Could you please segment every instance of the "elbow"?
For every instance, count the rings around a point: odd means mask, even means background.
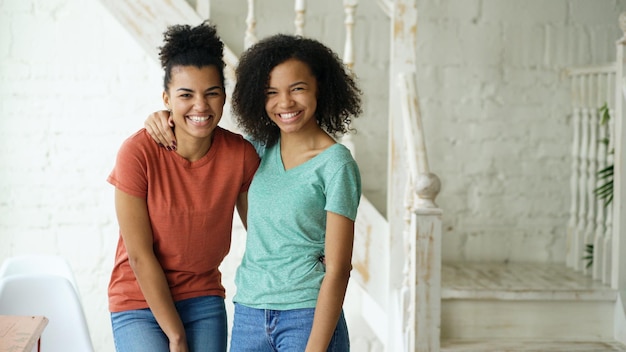
[[[326,275],[327,277],[331,277],[335,280],[339,281],[340,282],[348,282],[350,278],[351,274],[352,266],[350,265],[340,265],[342,266],[334,267],[327,267],[326,270]]]
[[[139,255],[133,255],[129,253],[128,258],[129,264],[132,270],[136,273],[141,270],[142,265],[146,261]]]
[[[128,261],[130,266],[133,271],[134,272],[136,273],[137,271],[139,260],[134,256],[129,255]]]

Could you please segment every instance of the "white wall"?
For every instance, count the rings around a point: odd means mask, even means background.
[[[569,207],[569,158],[571,127],[566,66],[606,62],[614,56],[614,42],[620,35],[616,22],[619,12],[626,10],[626,0],[554,0],[550,1],[480,0],[420,0],[418,60],[418,82],[432,168],[441,178],[444,186],[438,201],[444,212],[444,258],[451,259],[562,261],[565,253],[563,235]],[[97,0],[0,0],[0,260],[21,253],[55,253],[67,257],[75,270],[93,338],[98,351],[113,351],[106,301],[106,289],[117,237],[111,186],[105,183],[121,141],[141,126],[148,112],[161,108],[161,71],[154,57],[148,57]],[[374,0],[362,0],[357,11],[357,73],[366,91],[364,116],[356,122],[357,157],[363,174],[364,192],[381,211],[385,212],[387,79],[389,22],[377,9]],[[306,34],[321,39],[339,53],[343,52],[343,30],[334,27],[342,21],[341,5],[328,9],[319,1],[310,1]],[[239,53],[242,48],[241,32],[245,22],[245,1],[214,0],[213,16],[227,44]],[[276,0],[271,11],[257,4],[259,37],[278,31],[293,32],[292,0]],[[358,319],[348,315],[356,350],[378,350]],[[224,266],[227,288],[233,289],[231,280],[241,249],[242,232],[236,231],[233,252]],[[359,295],[351,295],[347,309],[350,314]],[[276,19],[283,12],[285,21]]]

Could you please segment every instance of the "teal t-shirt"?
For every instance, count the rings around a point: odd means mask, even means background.
[[[358,166],[346,147],[337,143],[306,162],[289,170],[285,170],[281,158],[280,141],[261,153],[262,159],[248,192],[248,227],[245,253],[236,275],[235,281],[237,289],[233,301],[253,308],[283,310],[315,307],[325,269],[320,260],[324,253],[326,222],[326,212],[330,211],[354,220],[356,216],[361,194],[361,182]]]

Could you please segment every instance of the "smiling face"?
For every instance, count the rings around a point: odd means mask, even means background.
[[[195,66],[177,66],[172,68],[171,80],[167,91],[163,93],[163,99],[166,107],[171,110],[171,114],[175,127],[175,135],[179,142],[190,139],[210,139],[221,118],[225,101],[225,94],[218,68],[214,66],[206,66],[199,68]]]
[[[273,68],[270,74],[268,85],[266,89],[266,101],[265,108],[267,114],[270,118],[281,130],[281,134],[296,133],[303,133],[315,129],[319,129],[315,116],[317,105],[317,80],[313,75],[308,65],[296,59],[290,59]]]

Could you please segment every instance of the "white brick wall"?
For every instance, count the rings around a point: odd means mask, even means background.
[[[615,22],[620,11],[626,11],[626,0],[554,0],[550,1],[478,0],[425,0],[419,2],[418,85],[432,168],[441,178],[444,186],[438,201],[444,212],[444,258],[451,259],[562,261],[564,256],[563,230],[567,221],[569,180],[570,121],[568,82],[562,70],[570,66],[611,61],[619,31]],[[161,108],[161,71],[155,59],[147,56],[97,0],[0,0],[0,260],[12,255],[31,252],[61,254],[69,259],[77,276],[95,346],[101,352],[113,350],[106,303],[106,288],[117,236],[111,187],[105,181],[121,141],[140,127],[148,112]],[[381,82],[387,82],[389,22],[372,1],[362,0],[357,11],[357,73],[365,89],[365,116],[356,122],[359,133],[354,137],[366,194],[381,211],[385,211],[387,93]],[[327,10],[321,2],[309,1],[306,34],[321,39],[341,54],[343,31],[333,26],[342,21],[341,5]],[[213,15],[226,42],[237,52],[241,51],[245,12],[245,1],[214,0]],[[257,5],[259,37],[279,31],[293,32],[292,1],[279,0],[271,11]],[[362,323],[352,314],[355,304],[347,306],[355,351],[380,349],[363,331]],[[232,290],[232,275],[241,251],[242,234],[238,230],[232,256],[224,266],[227,286]],[[284,11],[285,22],[276,21],[276,12]],[[349,300],[358,303],[358,294]]]

